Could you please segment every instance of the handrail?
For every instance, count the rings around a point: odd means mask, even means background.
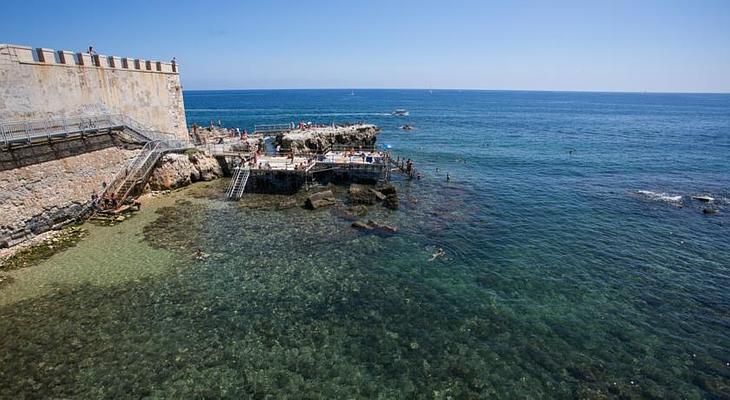
[[[272,133],[287,132],[292,130],[291,124],[263,124],[259,125],[254,125],[254,134],[261,133]]]
[[[32,144],[34,140],[50,140],[56,137],[67,137],[72,134],[79,134],[84,135],[89,132],[95,132],[114,129],[127,129],[133,132],[144,141],[163,140],[174,139],[174,135],[156,131],[145,127],[134,119],[124,114],[104,113],[102,114],[93,114],[70,117],[62,117],[43,119],[5,121],[0,123],[0,131],[2,135],[2,142],[6,148],[14,144]]]

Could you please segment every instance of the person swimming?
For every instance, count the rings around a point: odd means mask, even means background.
[[[195,255],[195,259],[198,260],[202,260],[206,259],[209,255],[203,252],[201,248],[198,248],[198,249]]]
[[[444,248],[438,248],[437,250],[432,256],[429,260],[430,261],[432,261],[438,258],[445,256],[445,251],[442,249]]]

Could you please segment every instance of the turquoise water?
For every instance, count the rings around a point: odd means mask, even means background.
[[[157,397],[428,398],[729,398],[730,386],[730,95],[421,91],[297,91],[185,92],[188,123],[207,124],[211,119],[250,130],[257,123],[368,121],[383,127],[379,142],[390,145],[397,154],[414,159],[425,179],[413,181],[396,180],[402,207],[395,212],[372,206],[367,217],[400,228],[391,236],[363,235],[351,229],[340,208],[314,212],[287,206],[281,197],[250,195],[237,204],[222,200],[226,180],[185,192],[177,202],[156,211],[160,216],[145,227],[142,237],[120,239],[146,242],[152,252],[166,251],[174,255],[163,271],[106,287],[92,283],[69,285],[47,294],[0,307],[0,397]],[[689,197],[698,194],[714,196],[715,215],[702,213],[706,205]],[[203,262],[192,261],[189,253],[198,246],[211,255]],[[397,107],[409,109],[411,116],[399,119],[388,114]],[[427,261],[438,246],[446,250],[445,259]],[[73,248],[63,256],[85,258],[84,249]],[[406,122],[417,128],[409,133],[396,128]]]

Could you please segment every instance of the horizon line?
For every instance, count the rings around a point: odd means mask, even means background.
[[[634,91],[612,90],[579,90],[539,89],[490,89],[468,88],[406,88],[384,87],[360,88],[350,88],[346,87],[338,88],[315,88],[236,88],[214,89],[183,89],[183,92],[206,91],[310,91],[317,90],[346,91],[369,90],[430,91],[460,91],[483,92],[533,92],[556,93],[585,93],[608,94],[696,94],[719,95],[730,95],[730,91],[724,92],[683,91]]]

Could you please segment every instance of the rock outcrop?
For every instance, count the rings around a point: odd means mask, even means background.
[[[148,182],[151,190],[166,190],[186,186],[193,182],[214,180],[222,175],[221,167],[215,158],[201,151],[190,151],[185,154],[169,153],[164,155],[152,173]]]
[[[325,191],[319,192],[311,195],[306,199],[305,206],[308,208],[313,210],[334,205],[336,202],[333,192],[330,189]]]
[[[380,129],[376,125],[368,124],[358,124],[344,127],[334,127],[315,128],[300,130],[295,130],[281,135],[276,138],[276,143],[281,145],[283,150],[306,151],[320,151],[336,144],[358,146],[374,146]]]
[[[371,205],[375,203],[376,199],[375,193],[365,186],[360,184],[351,184],[348,193],[349,198],[351,203],[356,205],[358,204]]]
[[[385,197],[382,203],[384,207],[394,210],[399,208],[399,201],[395,187],[391,184],[382,187],[378,190],[381,194],[385,196]]]

